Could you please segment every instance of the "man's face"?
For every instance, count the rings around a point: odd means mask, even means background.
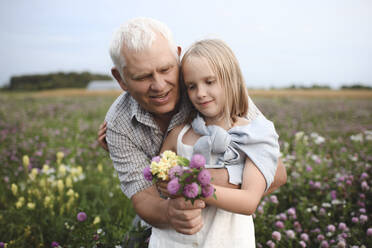
[[[155,115],[155,117],[160,117],[165,114],[172,112],[174,110],[179,99],[179,69],[178,60],[176,57],[176,52],[171,50],[167,40],[160,35],[159,34],[149,50],[138,52],[130,51],[124,48],[123,51],[127,63],[123,70],[125,81],[123,88],[130,93],[133,98],[141,105],[141,107]]]

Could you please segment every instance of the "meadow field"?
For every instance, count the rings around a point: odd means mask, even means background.
[[[120,190],[118,180],[107,152],[99,147],[96,138],[98,128],[118,92],[88,92],[80,90],[58,90],[38,93],[0,93],[0,247],[119,247],[126,231],[130,228],[134,213],[130,202]],[[287,184],[263,199],[254,216],[257,247],[372,247],[372,91],[251,91],[251,97],[265,116],[273,121],[280,136],[281,153],[288,175]]]

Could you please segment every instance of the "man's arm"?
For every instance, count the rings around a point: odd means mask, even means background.
[[[122,190],[132,202],[135,211],[143,220],[152,225],[161,228],[169,225],[179,232],[186,234],[193,234],[200,230],[202,226],[201,210],[205,205],[203,201],[199,200],[192,205],[185,202],[183,198],[168,200],[162,199],[159,195],[156,189],[151,182],[146,181],[143,175],[143,169],[149,162],[145,153],[140,149],[124,134],[108,126],[106,137],[109,149],[111,159],[113,160],[114,166],[118,174]]]

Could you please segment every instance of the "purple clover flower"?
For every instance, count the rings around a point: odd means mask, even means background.
[[[328,242],[325,240],[324,239],[321,243],[321,248],[328,248],[329,246]]]
[[[294,239],[295,237],[295,232],[292,230],[287,230],[286,232],[286,236],[291,239]]]
[[[308,240],[309,242],[309,235],[306,233],[302,233],[300,236],[302,240],[307,242]]]
[[[181,185],[180,186],[178,178],[174,178],[168,183],[167,188],[168,192],[173,195],[177,194],[178,190],[179,190]]]
[[[87,216],[85,212],[79,212],[77,215],[77,220],[80,222],[84,222],[86,220]]]
[[[343,231],[345,231],[347,229],[347,225],[345,223],[341,222],[340,222],[338,226],[338,230],[339,229]]]
[[[271,240],[270,240],[266,242],[266,245],[270,248],[275,248],[275,243]]]
[[[51,243],[51,247],[59,247],[60,246],[58,242],[54,241]]]
[[[153,157],[151,161],[154,162],[158,163],[158,161],[159,163],[161,159],[160,156],[156,156],[154,157]]]
[[[366,233],[368,237],[369,236],[372,236],[372,228],[368,228]]]
[[[283,229],[285,226],[283,222],[281,221],[276,221],[275,223],[275,227],[279,229]]]
[[[302,239],[299,243],[302,248],[306,248],[307,247],[305,242],[304,242]]]
[[[214,191],[214,187],[213,186],[209,184],[210,185],[202,186],[202,196],[206,198],[207,198],[213,195]]]
[[[272,238],[277,241],[280,241],[281,239],[281,233],[277,231],[274,231],[272,234]]]
[[[152,177],[151,168],[148,166],[144,168],[143,173],[144,176],[146,180],[151,181],[152,181]]]
[[[327,230],[330,232],[335,232],[336,229],[334,225],[331,224],[327,226]]]
[[[0,242],[0,248],[4,248],[5,244],[4,242]]]
[[[278,199],[276,195],[272,195],[271,197],[270,195],[270,201],[275,204],[278,204],[279,203]]]
[[[199,187],[194,181],[193,183],[185,185],[184,188],[183,192],[185,196],[192,199],[196,197],[198,195]]]
[[[358,223],[359,221],[360,220],[356,217],[353,217],[352,220],[353,223]]]
[[[199,173],[198,176],[198,180],[202,186],[208,185],[209,184],[211,180],[211,176],[210,172],[206,169],[202,169]]]
[[[182,167],[178,165],[175,166],[170,169],[168,174],[169,174],[170,179],[173,179],[178,176],[181,176],[183,173],[184,172]]]
[[[364,223],[367,222],[368,218],[368,216],[362,214],[362,215],[359,216],[360,222]]]
[[[204,167],[204,166],[206,162],[206,161],[203,155],[198,154],[194,154],[191,159],[190,164],[189,163],[190,168],[194,168],[198,169],[202,167]]]

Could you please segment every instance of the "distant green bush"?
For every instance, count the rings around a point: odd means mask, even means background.
[[[78,73],[74,72],[69,73],[57,72],[59,73],[41,74],[29,75],[15,76],[11,77],[9,85],[4,88],[4,90],[13,91],[32,91],[52,89],[63,88],[86,88],[89,82],[93,80],[111,80],[111,76],[99,74],[94,74],[87,72]]]

